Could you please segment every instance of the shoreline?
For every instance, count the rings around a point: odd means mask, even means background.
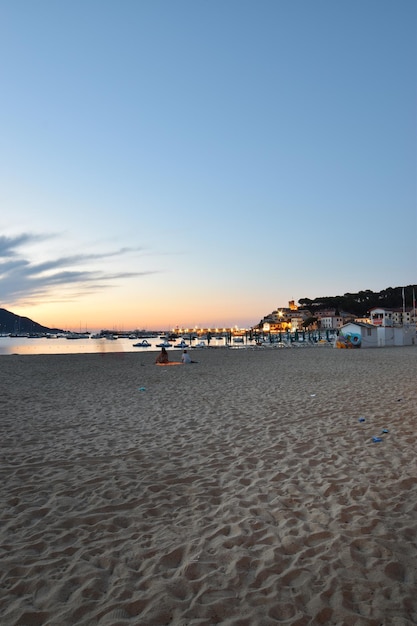
[[[371,350],[192,350],[200,363],[161,369],[153,364],[155,353],[129,353],[34,355],[0,359],[3,385],[1,423],[4,436],[1,446],[2,561],[0,603],[4,626],[20,624],[102,626],[184,624],[269,625],[283,623],[302,625],[335,623],[375,626],[388,620],[403,625],[416,623],[417,479],[415,474],[417,353],[414,346]]]
[[[48,339],[5,337],[0,337],[0,355],[11,354],[73,354],[117,352],[133,352],[142,353],[150,351],[159,351],[163,342],[160,336],[147,339],[147,346],[138,346],[138,340],[124,337],[112,340],[104,338],[97,339],[89,338],[84,338],[70,341],[64,338]],[[277,342],[265,343],[261,346],[257,346],[254,339],[241,342],[229,342],[225,339],[212,338],[209,343],[206,339],[196,338],[192,339],[185,339],[172,340],[168,349],[175,352],[186,347],[191,350],[200,349],[203,342],[204,349],[223,348],[237,349],[246,348],[268,349],[272,347],[286,347],[290,341],[284,337],[281,344]],[[291,343],[295,347],[310,347],[309,341]],[[311,347],[320,347],[324,344],[318,343],[311,343]]]

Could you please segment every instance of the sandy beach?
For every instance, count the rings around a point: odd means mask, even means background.
[[[187,625],[268,626],[277,625],[402,626],[417,624],[417,347],[365,350],[336,350],[326,347],[290,349],[207,349],[191,353],[197,364],[174,367],[154,366],[155,353],[27,356],[0,356],[1,478],[1,568],[0,613],[2,626],[120,626]]]

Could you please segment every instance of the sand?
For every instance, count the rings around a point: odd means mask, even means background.
[[[210,349],[192,352],[199,364],[164,368],[153,365],[155,353],[0,357],[1,475],[0,621],[2,626],[234,625],[249,626],[328,624],[364,626],[417,624],[417,393],[417,347],[343,351],[319,346],[312,348],[274,349]]]

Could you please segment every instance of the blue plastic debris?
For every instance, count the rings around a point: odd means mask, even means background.
[[[389,430],[385,428],[383,430],[382,428],[382,433],[385,434],[389,433]]]
[[[360,422],[365,422],[365,418],[363,417],[361,417],[357,420]]]
[[[380,437],[375,436],[371,438],[374,443],[381,442],[384,440]]]
[[[144,387],[139,387],[138,390],[141,391],[146,391],[146,388]]]

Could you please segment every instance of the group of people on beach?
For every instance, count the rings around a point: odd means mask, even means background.
[[[169,363],[169,359],[167,351],[164,347],[162,347],[161,351],[158,355],[155,361],[156,364],[165,364]],[[193,361],[188,353],[186,349],[184,349],[181,358],[181,363],[184,364],[196,363],[196,361]]]

